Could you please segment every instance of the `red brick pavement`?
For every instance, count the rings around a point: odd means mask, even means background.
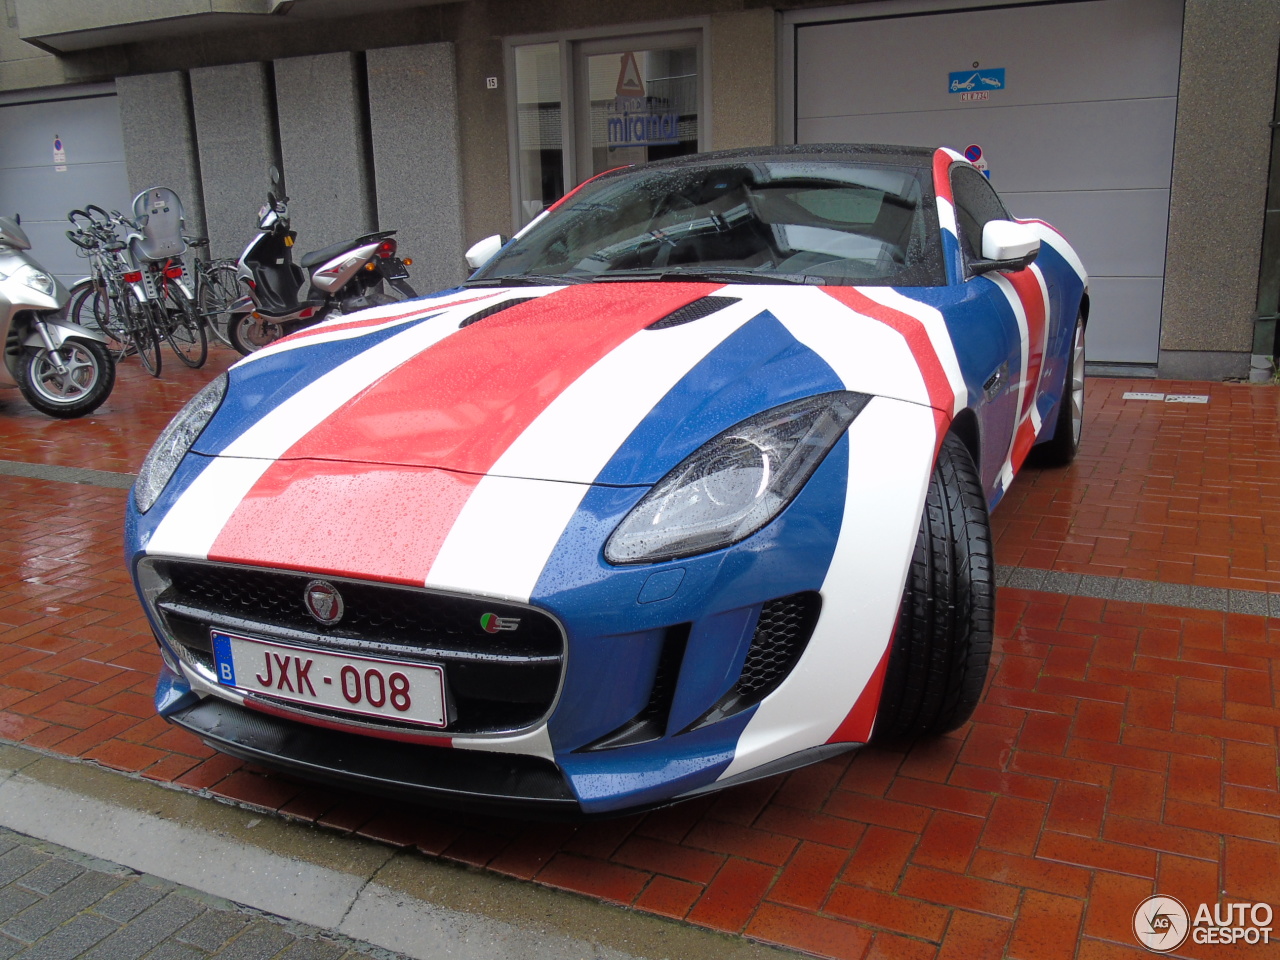
[[[1157,890],[1185,902],[1265,901],[1280,909],[1280,804],[1276,770],[1280,717],[1280,620],[1006,589],[1001,592],[991,682],[973,721],[952,735],[903,751],[874,748],[664,810],[589,824],[534,824],[403,806],[308,785],[225,758],[155,717],[149,703],[158,656],[118,555],[124,491],[0,476],[0,737],[436,856],[832,958],[1140,958],[1129,923],[1138,901]],[[1237,385],[1176,385],[1214,397],[1208,408],[1120,401],[1124,388],[1163,389],[1147,382],[1093,381],[1088,439],[1078,463],[1065,471],[1025,472],[996,516],[1001,562],[1237,587],[1278,581],[1280,489],[1276,436],[1280,391]],[[97,417],[68,425],[47,421],[7,397],[0,408],[0,458],[132,471],[169,414],[215,371],[179,371],[157,384],[126,364],[117,393]],[[1186,945],[1178,957],[1238,956],[1250,948]]]

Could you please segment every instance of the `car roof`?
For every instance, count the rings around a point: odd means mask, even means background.
[[[637,165],[645,169],[663,169],[710,165],[731,161],[808,159],[842,161],[854,160],[908,166],[915,168],[929,165],[935,152],[935,148],[906,145],[832,143],[800,144],[742,148],[694,154]]]

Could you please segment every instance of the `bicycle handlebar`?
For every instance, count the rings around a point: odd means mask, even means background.
[[[95,204],[87,204],[85,210],[90,214],[100,214],[103,219],[108,221],[111,219],[107,211]]]

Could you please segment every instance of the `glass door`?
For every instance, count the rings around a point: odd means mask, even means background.
[[[574,61],[576,162],[572,178],[575,184],[614,167],[695,153],[701,148],[701,33],[691,32],[586,41],[576,44]]]

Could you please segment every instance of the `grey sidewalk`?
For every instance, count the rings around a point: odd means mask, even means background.
[[[95,960],[191,960],[211,956],[249,960],[342,960],[403,958],[429,960],[783,960],[796,954],[360,839],[287,821],[79,762],[0,742],[0,903],[0,960],[68,960],[81,956]]]
[[[399,960],[398,956],[298,922],[284,921],[165,880],[0,828],[0,958],[18,960],[194,960],[214,957],[226,960]]]

